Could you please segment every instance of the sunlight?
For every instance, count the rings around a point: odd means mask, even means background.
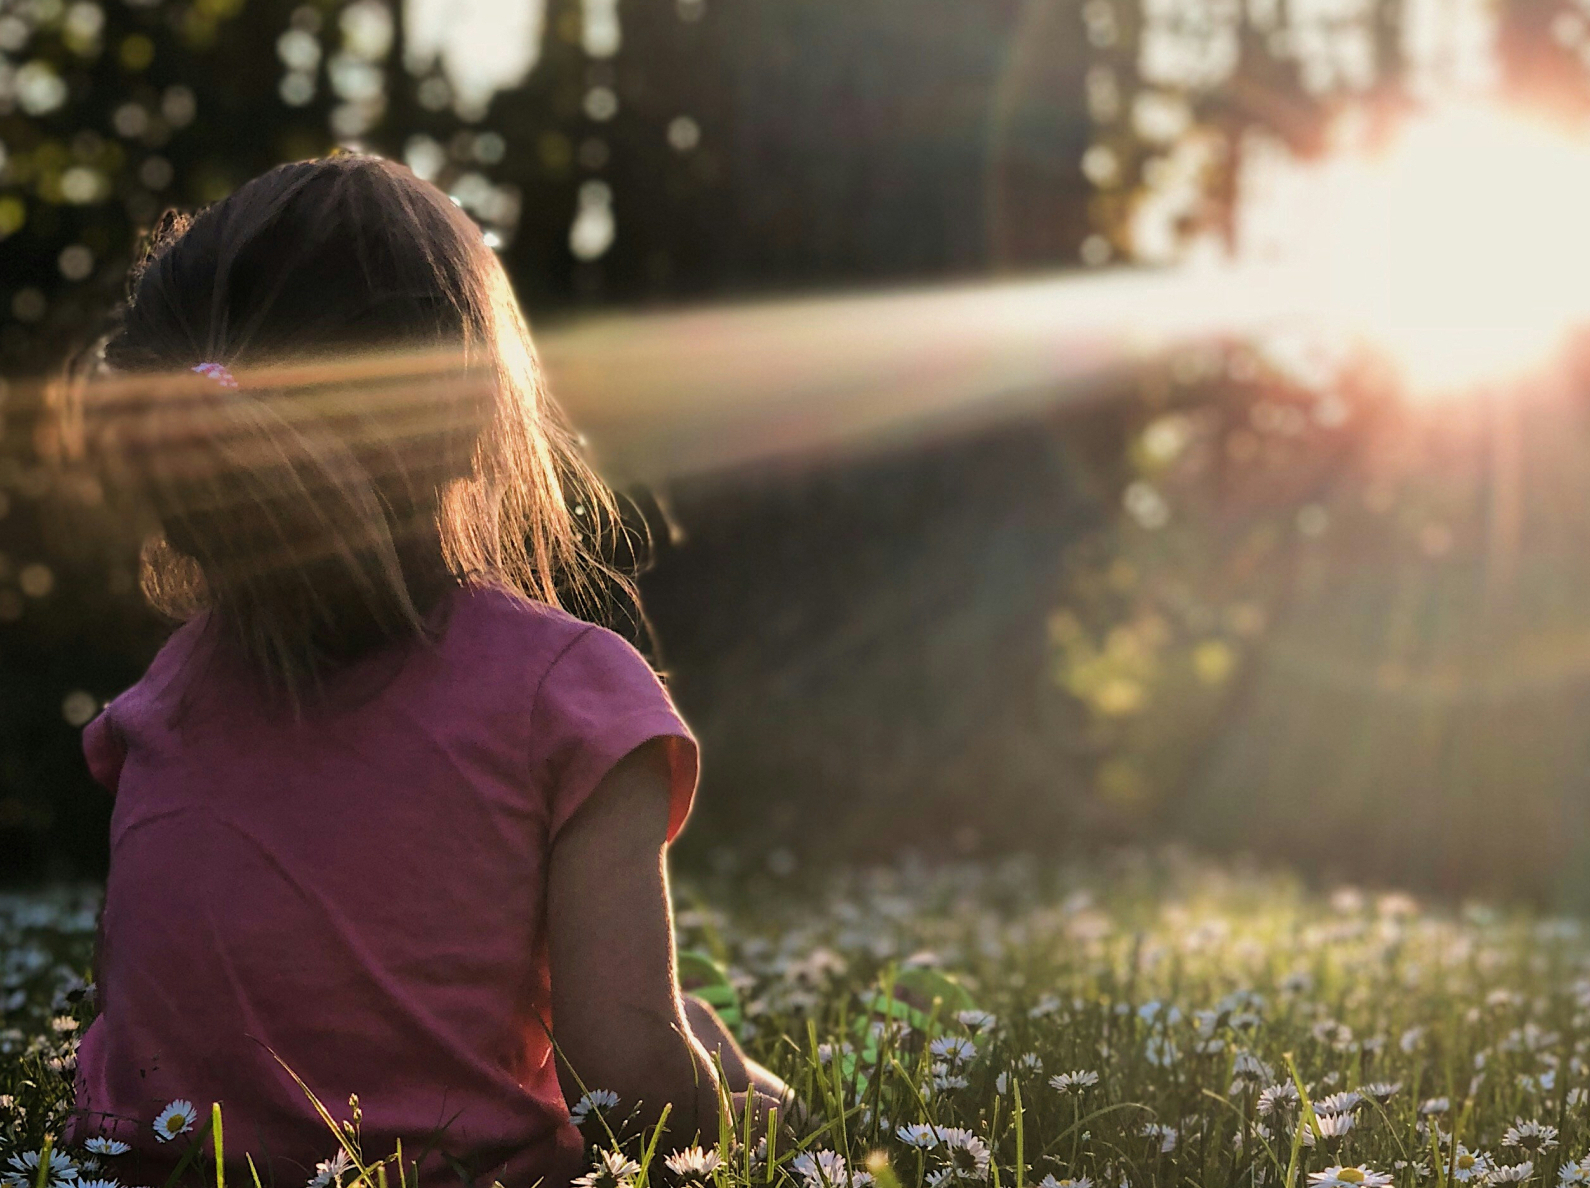
[[[1309,215],[1292,225],[1304,291],[1317,289],[1324,321],[1388,348],[1415,398],[1443,397],[1519,377],[1547,363],[1569,329],[1590,319],[1590,227],[1582,213],[1590,190],[1590,143],[1491,106],[1445,108],[1410,122],[1377,154],[1348,150],[1310,172]]]

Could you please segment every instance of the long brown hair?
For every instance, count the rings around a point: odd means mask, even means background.
[[[490,581],[534,600],[575,610],[634,598],[633,584],[612,561],[616,537],[628,537],[612,493],[584,460],[577,437],[545,390],[526,323],[502,266],[476,226],[447,196],[400,165],[375,156],[342,153],[276,167],[192,216],[168,211],[153,231],[129,277],[127,296],[87,373],[60,388],[66,439],[153,512],[159,528],[142,549],[142,588],[158,610],[184,620],[207,608],[270,687],[298,701],[330,669],[393,639],[427,635],[427,612],[459,581]],[[204,362],[229,368],[236,387],[191,369]]]

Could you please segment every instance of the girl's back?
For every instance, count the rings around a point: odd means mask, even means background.
[[[168,1102],[221,1103],[229,1149],[272,1154],[280,1181],[301,1182],[337,1143],[284,1064],[341,1119],[351,1092],[360,1095],[364,1149],[377,1158],[428,1133],[488,1183],[563,1179],[578,1165],[579,1139],[568,1123],[550,1048],[544,894],[547,856],[559,830],[617,760],[650,738],[671,739],[671,836],[683,822],[695,780],[695,745],[645,661],[620,637],[497,588],[459,587],[431,612],[438,642],[393,644],[336,673],[325,691],[323,712],[293,716],[269,700],[206,615],[180,628],[140,682],[116,699],[84,735],[91,769],[116,795],[100,976],[102,1014],[81,1043],[78,1106],[88,1131],[132,1142],[146,1166],[136,1178],[158,1184],[192,1134],[161,1140],[154,1123]]]

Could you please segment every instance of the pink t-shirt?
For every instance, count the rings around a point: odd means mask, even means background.
[[[473,1170],[480,1185],[558,1184],[579,1170],[580,1137],[568,1121],[543,1023],[550,1025],[545,900],[548,855],[559,831],[620,757],[650,739],[666,737],[672,762],[670,840],[684,822],[698,777],[696,743],[645,660],[618,635],[492,588],[465,587],[448,596],[443,638],[434,646],[394,645],[339,672],[330,687],[336,709],[292,716],[268,704],[201,618],[177,630],[143,677],[84,729],[84,748],[93,775],[116,795],[98,977],[101,1013],[80,1044],[73,1142],[97,1133],[131,1142],[136,1150],[115,1160],[123,1182],[161,1184],[191,1135],[159,1143],[152,1124],[167,1102],[221,1103],[228,1161],[246,1151],[280,1185],[302,1184],[337,1143],[274,1051],[341,1121],[351,1093],[360,1095],[363,1152],[379,1160],[401,1139],[409,1160],[432,1142]],[[436,1154],[424,1165],[428,1183],[457,1178]]]

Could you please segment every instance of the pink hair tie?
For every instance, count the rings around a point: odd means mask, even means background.
[[[207,376],[224,388],[235,389],[239,387],[237,380],[225,365],[215,362],[202,362],[190,368],[191,371]]]

